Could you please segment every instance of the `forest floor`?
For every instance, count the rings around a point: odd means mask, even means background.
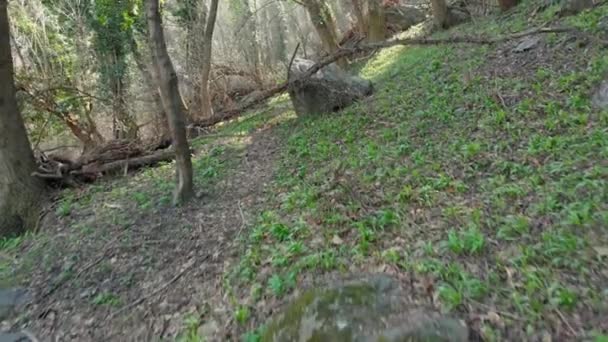
[[[558,18],[556,6],[541,6],[530,0],[505,16],[485,18],[436,35],[442,37],[467,34],[496,36],[544,25],[571,25],[585,32],[552,34],[492,46],[450,45],[427,47],[398,47],[382,50],[360,67],[360,74],[376,83],[375,95],[338,113],[310,118],[296,118],[285,96],[274,100],[264,109],[217,128],[211,137],[196,138],[194,163],[199,199],[177,209],[169,205],[173,181],[171,164],[150,168],[129,176],[61,193],[38,233],[1,242],[0,274],[7,284],[28,288],[32,299],[23,312],[5,325],[29,329],[43,339],[86,340],[258,340],[266,318],[301,289],[328,275],[388,273],[407,282],[426,305],[466,320],[474,336],[485,340],[544,341],[585,340],[606,341],[608,318],[608,111],[592,108],[591,94],[608,72],[608,55],[600,40],[608,36],[608,5],[604,4],[575,16]],[[532,46],[519,51],[523,41]]]

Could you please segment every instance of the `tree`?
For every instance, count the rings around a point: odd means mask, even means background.
[[[178,78],[167,50],[162,24],[162,20],[159,10],[159,0],[145,0],[146,11],[146,15],[148,26],[149,41],[154,68],[157,76],[162,101],[168,120],[176,155],[176,175],[177,181],[173,200],[174,204],[182,203],[188,200],[194,196],[192,163],[190,156],[190,150],[186,135],[185,116],[181,104],[181,97],[178,86]]]
[[[37,221],[41,199],[42,183],[30,175],[35,170],[36,166],[24,123],[18,108],[15,96],[16,89],[14,83],[7,8],[7,0],[0,0],[0,80],[0,141],[0,238],[21,233],[28,227],[34,226]]]
[[[311,21],[321,41],[326,53],[331,54],[335,53],[339,48],[336,26],[335,21],[330,9],[325,0],[304,0],[302,3],[307,10]],[[342,67],[346,66],[346,59],[341,59],[336,62]]]
[[[137,67],[142,75],[143,79],[150,91],[154,104],[155,116],[157,120],[157,127],[159,135],[157,139],[161,142],[170,140],[170,132],[168,127],[167,116],[165,113],[160,92],[158,88],[158,82],[154,76],[154,72],[144,60],[144,56],[140,53],[137,41],[133,37],[131,44],[131,51]]]
[[[259,33],[256,21],[256,13],[252,13],[251,5],[249,0],[234,0],[229,2],[229,6],[235,23],[239,29],[237,29],[235,38],[240,41],[239,45],[243,47],[242,51],[244,52],[245,59],[252,67],[258,84],[262,84],[262,76],[260,68]]]
[[[386,30],[385,17],[384,10],[380,1],[382,0],[369,0],[368,38],[369,42],[377,42],[385,40]]]
[[[209,92],[209,78],[211,66],[213,34],[216,20],[219,0],[212,0],[204,34],[204,44],[202,54],[203,63],[201,73],[201,109],[203,112],[202,118],[210,118],[213,114],[213,110],[211,102],[211,98]]]
[[[431,5],[434,22],[436,27],[444,29],[448,27],[449,23],[448,22],[449,15],[446,0],[431,0]]]
[[[358,29],[360,34],[365,35],[367,34],[368,27],[366,19],[364,13],[365,13],[362,0],[351,0],[351,4],[355,15],[357,20],[356,25]]]
[[[498,0],[499,7],[500,7],[502,11],[506,11],[515,6],[516,6],[518,1],[516,0]]]
[[[127,82],[128,69],[127,58],[132,37],[132,27],[136,19],[132,10],[134,3],[130,0],[95,0],[93,5],[91,23],[95,33],[94,46],[100,62],[100,71],[102,84],[109,90],[112,97],[113,125],[114,138],[136,139],[138,135],[138,126],[134,119],[128,112],[125,96],[127,88]]]

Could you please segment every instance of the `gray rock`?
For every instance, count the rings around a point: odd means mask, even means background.
[[[391,6],[386,8],[385,12],[386,24],[390,27],[397,31],[404,31],[411,27],[424,21],[426,17],[425,13],[416,7],[410,6],[404,5],[406,6]]]
[[[513,50],[515,52],[524,52],[529,50],[532,49],[537,46],[540,41],[540,37],[537,37],[533,36],[531,37],[526,37],[522,39],[519,43]]]
[[[10,318],[14,314],[15,308],[26,303],[29,299],[29,295],[26,289],[18,288],[9,288],[7,289],[0,289],[0,321]]]
[[[380,275],[367,279],[331,288],[310,290],[284,308],[284,311],[270,321],[262,337],[262,341],[267,342],[297,341],[304,342],[321,341],[368,342],[391,341],[444,341],[463,342],[468,341],[468,329],[461,321],[445,317],[431,310],[413,306],[407,302],[405,292],[399,288],[398,282],[389,277]]]
[[[592,96],[592,102],[593,106],[599,109],[608,109],[608,79],[605,79],[605,80],[601,82],[598,88],[597,88]]]
[[[320,70],[311,77],[301,82],[297,82],[289,91],[290,97],[297,115],[306,115],[327,113],[339,110],[372,93],[373,89],[371,82],[356,76],[348,75],[336,66],[332,64]],[[291,76],[295,78],[300,77],[316,63],[310,60],[298,58],[294,60],[291,70]]]
[[[559,12],[561,16],[575,15],[581,12],[586,9],[592,8],[594,5],[593,0],[561,0],[561,8]]]

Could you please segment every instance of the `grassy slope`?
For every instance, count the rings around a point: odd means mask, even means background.
[[[591,110],[588,94],[608,70],[608,56],[592,44],[582,45],[555,35],[546,37],[547,49],[506,58],[493,47],[400,47],[383,50],[360,71],[378,86],[373,98],[336,114],[318,118],[290,120],[290,112],[276,119],[273,110],[284,107],[284,97],[267,112],[250,115],[219,129],[220,134],[245,135],[274,119],[286,142],[270,205],[251,229],[239,264],[229,270],[227,278],[235,300],[235,319],[247,331],[264,319],[264,303],[286,297],[300,282],[323,273],[384,271],[412,275],[416,283],[440,309],[462,316],[487,340],[518,340],[550,334],[563,340],[574,329],[579,336],[608,331],[606,255],[608,215],[608,113]],[[108,184],[95,185],[79,193],[66,192],[56,210],[61,225],[69,228],[68,241],[41,234],[1,242],[0,282],[16,282],[15,271],[25,280],[51,267],[68,254],[87,260],[96,256],[82,254],[82,246],[98,241],[103,245],[116,227],[136,225],[139,221],[173,213],[167,209],[173,182],[171,166],[163,166]],[[229,177],[235,159],[244,148],[237,138],[214,144],[215,137],[196,140],[195,146],[213,153],[198,154],[195,163],[198,188],[209,188],[222,177]],[[443,35],[472,33],[494,35],[518,31],[553,19],[555,7],[538,12],[533,19],[526,18],[536,7],[524,3],[507,17],[488,19],[457,28]],[[590,32],[599,32],[599,21],[608,14],[608,5],[565,20]],[[197,322],[187,333],[196,341]]]
[[[354,273],[381,270],[413,274],[417,282],[428,288],[442,310],[463,316],[485,340],[542,338],[548,334],[560,338],[589,336],[608,329],[606,256],[608,244],[608,113],[592,110],[588,95],[608,69],[608,55],[593,44],[580,44],[557,34],[545,37],[543,55],[531,59],[525,54],[504,58],[491,47],[398,47],[382,51],[361,70],[363,75],[374,80],[378,89],[372,100],[351,107],[336,115],[300,120],[282,127],[287,142],[275,186],[275,207],[263,213],[251,232],[243,258],[231,275],[231,285],[243,306],[236,311],[236,320],[248,325],[249,305],[256,309],[270,298],[280,298],[291,292],[302,278],[331,271]],[[528,17],[536,6],[524,3],[513,13],[500,19],[492,18],[460,27],[444,35],[469,33],[495,35],[522,30],[554,18],[555,6]],[[599,19],[606,18],[608,6],[604,5],[564,21],[593,33],[599,32]]]

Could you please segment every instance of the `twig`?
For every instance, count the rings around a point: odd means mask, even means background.
[[[567,327],[573,335],[573,337],[577,337],[578,335],[571,325],[570,324],[566,319],[559,309],[555,309],[555,311],[563,322]]]
[[[148,299],[156,295],[164,290],[169,286],[181,278],[185,274],[186,270],[187,272],[195,263],[194,259],[193,261],[171,279],[167,282],[149,294],[141,297],[111,314],[107,320],[111,320],[115,318],[119,315],[126,311],[131,309],[139,305]],[[203,259],[205,260],[210,256],[208,255]]]
[[[489,307],[491,306],[485,304],[471,299],[470,301],[480,306],[484,307],[489,310],[491,310],[503,316],[508,317],[514,320],[519,321],[525,321],[524,319],[520,317],[515,315],[508,312],[496,310],[495,308]]]
[[[288,82],[290,80],[291,72],[291,68],[301,44],[299,41],[290,59],[290,61],[287,68],[287,78]]]
[[[241,206],[240,201],[237,201],[237,205],[240,213],[241,219],[242,221],[241,226],[237,234],[237,238],[238,237],[240,236],[243,229],[246,225],[246,220]]]
[[[46,153],[54,151],[59,149],[68,148],[79,148],[82,146],[76,145],[61,145],[63,146],[59,146],[48,149],[42,150],[40,151]]]

